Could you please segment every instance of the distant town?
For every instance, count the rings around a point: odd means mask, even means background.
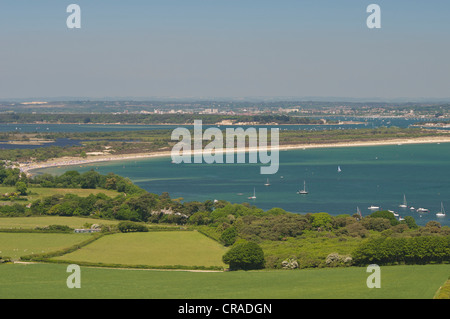
[[[377,102],[331,102],[309,101],[258,101],[254,102],[248,101],[94,101],[87,100],[85,101],[8,101],[0,102],[0,113],[32,113],[36,114],[47,113],[86,113],[133,114],[202,114],[225,115],[249,115],[282,114],[293,116],[375,116],[390,117],[445,118],[450,117],[450,103],[399,103]]]

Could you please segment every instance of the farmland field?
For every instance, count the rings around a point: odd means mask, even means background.
[[[89,238],[90,234],[69,234],[47,233],[4,233],[0,232],[0,256],[5,256],[10,257],[15,260],[22,256],[34,254],[38,254],[47,253],[69,247],[73,245],[81,242]]]
[[[309,269],[288,271],[278,270],[269,271],[205,272],[169,271],[92,268],[81,267],[81,289],[69,289],[66,285],[67,276],[66,265],[46,264],[6,264],[0,266],[0,298],[95,298],[196,299],[254,299],[333,299],[337,298],[350,299],[431,299],[448,278],[450,273],[450,265],[400,266],[387,266],[381,268],[381,289],[368,289],[365,281],[369,275],[364,267],[321,269]]]
[[[83,228],[84,224],[100,224],[109,225],[116,224],[120,221],[101,220],[99,219],[80,217],[72,217],[50,216],[44,216],[40,217],[0,217],[0,229],[8,229],[12,228],[21,229],[33,229],[36,227],[42,227],[50,225],[65,225],[72,228]]]
[[[214,266],[225,267],[222,261],[222,257],[227,249],[211,239],[195,231],[164,231],[160,232],[132,233],[120,233],[105,236],[98,240],[78,250],[71,253],[54,259],[61,260],[69,260],[75,262],[98,262],[110,264],[142,265],[161,266],[173,265],[194,266]]]
[[[76,195],[82,197],[86,197],[92,194],[94,195],[102,193],[110,197],[114,197],[120,194],[115,191],[111,190],[99,189],[92,189],[70,188],[54,188],[32,187],[28,187],[28,195],[23,197],[25,197],[27,201],[18,201],[21,203],[25,203],[32,202],[39,199],[57,194],[63,195],[70,194]],[[15,191],[15,187],[1,186],[0,189],[0,194],[10,193]],[[4,201],[0,204],[10,204],[12,202]]]

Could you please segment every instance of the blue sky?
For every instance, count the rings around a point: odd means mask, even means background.
[[[441,0],[429,1],[400,0],[380,1],[343,0],[339,1],[325,0],[258,0],[134,0],[128,1],[100,0],[39,0],[0,0],[0,99],[16,98],[72,96],[99,98],[106,97],[294,97],[410,98],[450,98],[450,2]],[[81,6],[81,29],[71,30],[66,27],[66,8],[71,2]],[[371,2],[381,6],[381,29],[368,29],[366,25],[366,8]]]

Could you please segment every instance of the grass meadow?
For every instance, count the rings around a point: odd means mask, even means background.
[[[222,261],[222,257],[227,249],[215,241],[195,231],[162,231],[158,232],[134,233],[120,233],[104,236],[96,241],[73,252],[53,259],[58,260],[69,260],[75,262],[79,261],[112,264],[165,266],[181,265],[186,266],[214,266],[225,267]]]
[[[90,234],[70,234],[48,233],[6,233],[0,232],[0,256],[6,256],[12,258],[13,260],[17,260],[22,256],[34,254],[38,254],[47,253],[69,247],[78,243],[80,243],[89,238]]]
[[[81,289],[69,289],[66,284],[68,274],[66,265],[56,264],[0,264],[0,299],[30,298],[39,299],[54,298],[58,299],[73,298],[94,299],[99,298],[122,299],[269,299],[432,299],[438,290],[448,279],[450,272],[450,265],[396,266],[381,267],[381,288],[367,288],[366,281],[369,274],[364,267],[291,270],[216,272],[202,272],[114,269],[81,267]]]
[[[0,217],[0,229],[33,229],[37,227],[42,227],[52,225],[65,225],[75,229],[78,228],[83,228],[85,224],[97,224],[112,225],[120,223],[118,221],[79,217],[46,216],[39,217]]]
[[[368,289],[366,282],[369,275],[364,267],[326,268],[316,268],[289,270],[235,271],[229,272],[215,271],[157,270],[106,268],[81,266],[81,289],[69,289],[66,284],[67,276],[67,264],[41,263],[0,263],[0,299],[93,299],[100,298],[123,299],[312,299],[432,299],[450,277],[450,264],[430,265],[402,265],[381,267],[381,288]],[[144,233],[118,233],[107,235],[75,251],[53,259],[60,261],[102,263],[107,264],[163,266],[214,266],[225,267],[221,259],[227,248],[196,231],[151,231]],[[89,239],[92,234],[58,233],[18,233],[0,232],[0,256],[7,256],[17,260],[20,256],[58,251]],[[0,218],[0,227],[27,228],[56,224],[80,227],[86,223],[94,223],[98,221],[94,219],[71,217],[28,217],[24,218]],[[283,244],[307,251],[310,247],[297,241],[288,241]],[[266,245],[266,250],[289,248]],[[331,243],[333,248],[339,248],[341,243]],[[348,243],[349,249],[354,243]],[[313,254],[321,254],[320,250]]]
[[[117,191],[101,189],[92,189],[70,188],[50,188],[32,187],[28,187],[28,195],[23,198],[27,200],[25,200],[16,202],[23,203],[30,203],[38,199],[40,199],[57,194],[63,195],[70,194],[76,195],[82,197],[86,197],[92,194],[96,195],[97,194],[102,193],[110,197],[114,197],[120,194]],[[0,194],[10,193],[16,191],[16,187],[0,186]],[[10,204],[14,202],[8,201],[4,201],[0,203],[1,204]]]

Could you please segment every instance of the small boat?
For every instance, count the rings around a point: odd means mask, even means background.
[[[254,188],[254,192],[253,196],[247,198],[250,199],[256,199],[256,195],[255,190]]]
[[[405,219],[401,217],[400,216],[398,220],[400,221],[404,221]]]
[[[429,212],[429,210],[424,208],[419,208],[418,207],[417,212],[423,212],[424,213]]]
[[[407,206],[406,196],[404,194],[404,199],[403,204],[399,205],[399,207],[404,208],[408,207]]]
[[[270,183],[268,178],[267,177],[267,181],[264,185],[266,186],[270,186]]]
[[[300,190],[296,193],[304,195],[309,193],[308,192],[306,189],[306,181],[304,181],[304,186],[303,190]]]
[[[416,209],[412,206],[411,205],[410,210],[414,210]]]
[[[443,204],[441,201],[441,211],[437,213],[436,214],[437,217],[445,217],[446,215]]]
[[[372,205],[369,207],[368,208],[368,209],[373,210],[379,209],[381,207]]]
[[[338,173],[340,173],[342,171],[339,165],[337,169]]]
[[[357,208],[357,213],[362,219],[362,215],[360,210],[358,206]]]

